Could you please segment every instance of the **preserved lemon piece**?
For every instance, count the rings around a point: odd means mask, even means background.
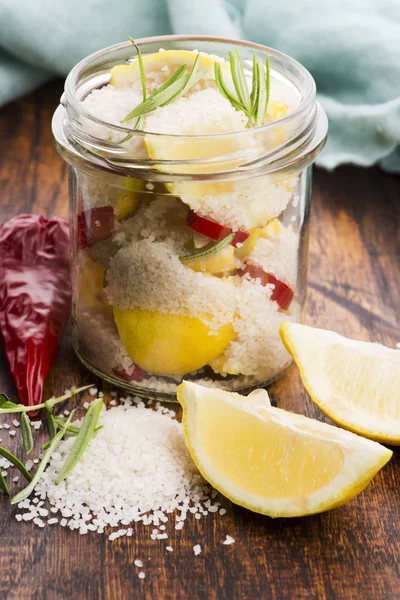
[[[186,64],[189,70],[191,69],[198,53],[185,50],[167,50],[147,55],[143,55],[143,61],[146,75],[157,72],[161,73],[161,77],[157,84],[162,85],[181,65]],[[132,86],[136,81],[140,80],[139,62],[136,58],[130,65],[119,65],[112,68],[111,73],[110,84],[116,88],[120,88]],[[210,56],[200,55],[198,69],[205,73],[203,79],[207,79],[214,78],[214,61]],[[228,68],[227,64],[222,62],[222,68]]]
[[[115,215],[120,222],[125,220],[133,216],[139,206],[141,198],[141,193],[144,189],[145,184],[144,180],[141,180],[127,176],[125,186],[127,191],[120,194],[117,201],[117,205],[115,209]]]
[[[114,310],[114,317],[121,338],[133,362],[144,370],[157,374],[178,376],[199,369],[223,352],[236,335],[231,324],[224,325],[214,332],[200,319],[183,315],[161,313],[156,311],[148,311],[137,308],[131,309],[121,309],[115,305]]]
[[[187,260],[183,263],[188,267],[197,272],[206,272],[212,274],[216,274],[233,271],[237,268],[234,247],[231,245],[226,245],[217,252],[208,254],[204,256]]]
[[[236,254],[239,259],[243,259],[249,255],[254,249],[255,244],[258,238],[269,238],[273,236],[279,235],[281,233],[282,227],[278,219],[272,219],[265,227],[259,228],[254,229],[251,233],[248,239],[244,242],[242,246],[236,249]]]

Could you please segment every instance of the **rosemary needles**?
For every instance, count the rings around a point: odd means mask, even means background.
[[[214,67],[215,81],[217,88],[236,110],[242,110],[248,118],[248,127],[258,127],[263,125],[268,106],[270,91],[270,60],[268,56],[264,65],[254,52],[251,84],[251,92],[249,88],[249,77],[246,73],[239,52],[235,49],[229,53],[229,62],[231,82],[233,87],[225,82],[222,73],[221,62],[215,60]],[[132,110],[120,123],[124,124],[134,118],[138,118],[133,129],[139,129],[143,124],[143,116],[159,108],[172,103],[193,87],[206,74],[199,71],[200,53],[196,55],[191,71],[188,74],[188,65],[182,64],[162,85],[155,89],[147,97],[146,78],[143,58],[139,48],[133,39],[129,38],[136,50],[137,54],[142,89],[143,101]]]
[[[252,88],[250,92],[242,62],[238,51],[234,50],[229,53],[230,69],[231,76],[236,95],[231,91],[224,81],[222,74],[221,63],[215,62],[214,69],[216,85],[221,93],[231,104],[235,108],[244,112],[248,118],[248,127],[258,127],[263,125],[268,106],[270,91],[270,60],[267,56],[265,67],[254,52],[253,57]]]
[[[187,73],[187,65],[183,64],[177,70],[164,84],[152,91],[148,99],[146,96],[146,79],[143,59],[140,50],[134,41],[131,39],[137,51],[141,80],[143,96],[143,101],[132,110],[120,123],[124,123],[138,116],[138,120],[135,125],[135,130],[139,127],[138,123],[143,115],[150,113],[159,107],[165,106],[173,102],[184,94],[192,87],[203,77],[204,73],[198,72],[198,65],[200,54],[197,55],[190,72],[191,73]]]

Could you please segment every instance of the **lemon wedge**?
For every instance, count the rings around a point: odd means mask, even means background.
[[[293,323],[283,322],[280,331],[282,340],[298,366],[302,380],[311,398],[326,415],[345,428],[372,439],[400,446],[400,351],[388,348],[378,344],[356,341],[343,337],[334,332]]]
[[[133,362],[143,369],[156,374],[178,376],[199,369],[223,352],[236,335],[231,324],[225,325],[215,332],[211,332],[210,328],[198,318],[175,314],[168,314],[155,311],[148,311],[137,308],[131,309],[121,309],[114,306],[114,317],[120,336]]]
[[[183,424],[186,444],[197,467],[204,477],[217,489],[235,503],[254,511],[274,517],[292,517],[318,513],[334,508],[348,501],[361,491],[392,456],[392,452],[379,444],[338,428],[270,406],[264,393],[258,391],[247,398],[239,395],[185,381],[178,388],[178,398],[183,407]]]

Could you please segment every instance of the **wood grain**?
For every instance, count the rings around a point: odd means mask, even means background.
[[[175,552],[165,553],[163,542],[149,540],[150,531],[143,526],[136,527],[134,537],[111,542],[106,537],[95,534],[82,536],[58,527],[34,528],[31,523],[18,523],[12,518],[18,509],[10,509],[4,497],[0,497],[0,597],[12,600],[82,598],[105,600],[126,598],[208,600],[255,599],[281,600],[400,599],[399,547],[400,529],[399,489],[400,485],[400,462],[398,450],[391,461],[364,492],[345,506],[318,516],[288,520],[263,518],[223,500],[228,513],[224,516],[188,521],[183,531],[170,530],[170,540]],[[375,169],[365,170],[347,167],[331,173],[315,171],[311,232],[308,322],[360,339],[378,341],[391,346],[400,341],[400,179]],[[62,89],[58,81],[4,109],[0,114],[0,221],[23,211],[67,215],[67,171],[53,146],[50,127],[51,117]],[[296,369],[292,368],[285,377],[271,387],[272,400],[281,407],[328,421],[305,394]],[[46,384],[47,395],[57,394],[73,384],[83,384],[93,380],[72,354],[67,333],[59,359]],[[13,395],[13,387],[3,363],[0,369],[0,389]],[[138,569],[132,564],[135,558],[143,559],[147,576],[143,582],[137,578]],[[227,533],[237,540],[231,547],[221,545]],[[192,546],[200,542],[204,551],[194,558]]]

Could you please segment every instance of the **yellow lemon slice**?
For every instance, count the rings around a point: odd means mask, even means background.
[[[145,181],[127,176],[125,180],[126,191],[119,194],[114,212],[116,217],[120,222],[132,217],[135,213],[140,203],[145,186]]]
[[[254,229],[250,234],[250,235],[245,241],[242,246],[236,249],[236,256],[241,260],[245,258],[253,252],[256,241],[261,237],[267,239],[278,236],[282,232],[282,227],[278,219],[275,218],[269,222],[266,226],[259,228]]]
[[[400,378],[400,351],[376,344],[351,340],[331,331],[313,328],[308,326],[285,322],[281,327],[281,338],[287,349],[292,355],[299,369],[302,380],[311,398],[325,414],[345,428],[375,440],[400,446],[400,404],[399,400]]]
[[[348,501],[361,491],[392,456],[392,452],[381,445],[338,428],[270,406],[263,396],[250,396],[249,400],[239,395],[185,381],[178,388],[178,398],[183,407],[183,424],[186,444],[196,465],[204,477],[217,489],[234,502],[251,510],[274,517],[293,517],[317,513],[334,508]]]
[[[148,91],[160,86],[180,67],[186,63],[189,72],[199,54],[198,70],[203,76],[194,89],[198,91],[212,88],[200,104],[188,98],[189,102],[174,101],[174,117],[178,112],[179,131],[164,131],[165,123],[171,120],[170,107],[165,107],[163,115],[163,128],[159,130],[160,122],[154,122],[152,112],[146,118],[146,129],[151,132],[180,134],[184,136],[203,136],[244,130],[246,121],[216,89],[214,82],[214,67],[216,60],[220,63],[228,87],[232,85],[229,64],[221,58],[184,50],[167,50],[143,56],[143,60]],[[230,135],[229,139],[182,138],[166,139],[162,136],[149,134],[145,138],[145,143],[150,158],[154,160],[173,160],[208,159],[234,153],[243,146],[243,142]],[[110,83],[117,88],[126,88],[141,80],[138,60],[134,60],[130,65],[120,65],[112,68]],[[179,165],[174,170],[183,172],[215,172],[221,168],[211,163],[205,166],[185,166]],[[215,117],[203,122],[200,131],[187,117],[197,113],[200,108],[209,116],[216,112]],[[174,172],[173,165],[165,166],[160,164],[159,169]],[[232,166],[243,162],[243,158],[232,158]],[[177,193],[177,188],[169,186],[170,192]]]
[[[215,332],[199,319],[183,315],[169,314],[153,311],[142,310],[138,308],[132,309],[121,309],[114,306],[114,317],[121,339],[134,363],[143,369],[152,373],[167,375],[181,375],[199,369],[221,353],[235,336],[232,324],[225,325]]]
[[[215,253],[211,253],[205,256],[183,261],[183,264],[188,267],[197,272],[206,272],[212,274],[217,274],[235,271],[237,267],[237,262],[235,259],[235,251],[232,245],[225,246]]]
[[[143,60],[146,77],[150,77],[151,80],[156,77],[158,86],[165,82],[176,70],[185,63],[190,71],[198,54],[199,53],[185,50],[164,50],[153,54],[143,55]],[[110,80],[110,84],[117,88],[122,88],[132,86],[135,82],[140,80],[139,62],[136,58],[130,65],[118,65],[112,68]],[[203,79],[214,79],[214,60],[211,56],[200,54],[198,69],[205,73]],[[227,63],[222,62],[222,65],[227,65]]]

